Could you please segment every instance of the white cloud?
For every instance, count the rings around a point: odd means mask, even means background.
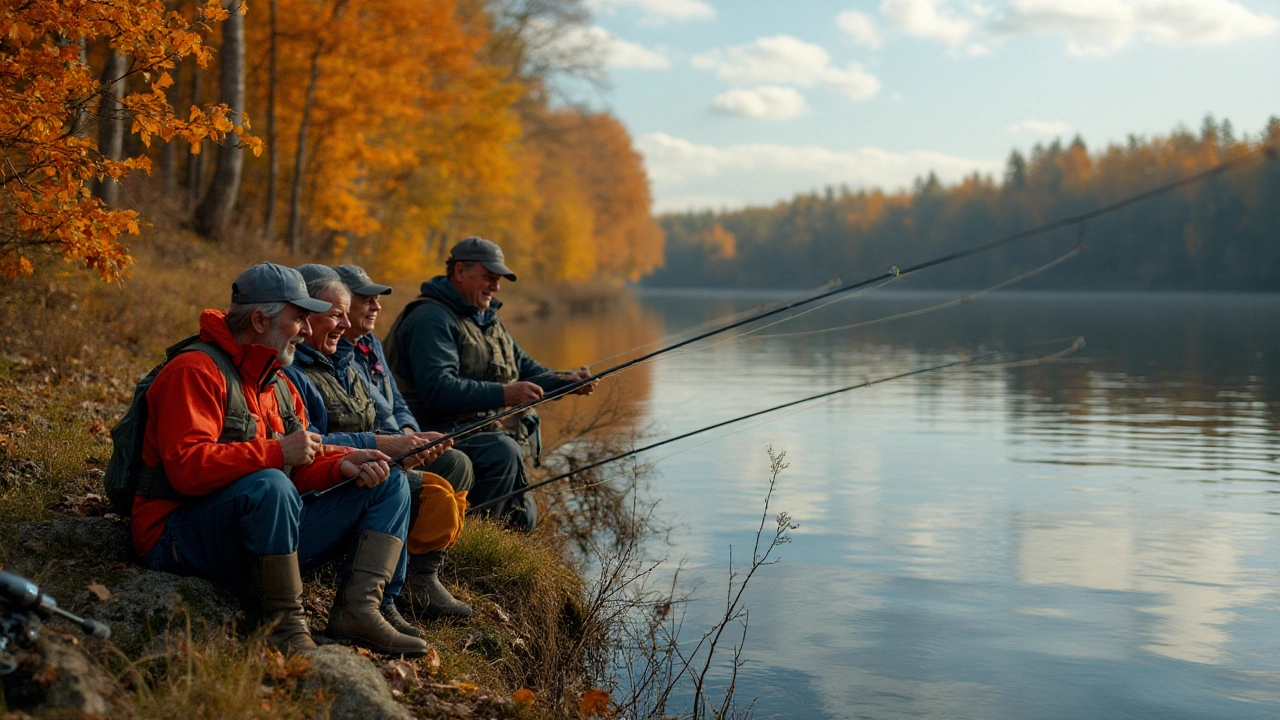
[[[1005,130],[1011,134],[1020,134],[1025,133],[1049,136],[1058,136],[1063,135],[1070,131],[1072,126],[1066,122],[1060,121],[1025,120],[1008,126]]]
[[[915,178],[935,171],[943,182],[956,182],[975,170],[996,175],[1004,168],[1001,160],[965,158],[929,151],[896,153],[873,147],[839,151],[817,146],[789,146],[773,144],[705,145],[662,133],[640,135],[637,144],[644,157],[654,189],[657,212],[710,207],[738,207],[748,204],[768,204],[827,184],[892,189],[909,186]]]
[[[715,17],[716,12],[713,6],[702,0],[587,0],[586,5],[591,11],[615,11],[621,8],[628,8],[640,11],[647,22],[658,23],[669,21],[709,20]]]
[[[794,88],[767,85],[752,89],[733,89],[719,95],[710,103],[713,111],[732,116],[758,119],[781,120],[795,118],[805,113],[808,109],[804,97]]]
[[[978,26],[975,22],[954,16],[945,6],[947,0],[884,0],[880,7],[881,13],[889,17],[895,26],[910,35],[939,42],[954,47],[961,47],[966,45]]]
[[[606,67],[620,69],[668,69],[672,63],[661,49],[649,49],[640,44],[620,39],[600,26],[576,26],[557,29],[554,33],[548,30],[534,52],[550,59],[559,58],[580,58],[592,62],[598,62]]]
[[[1010,0],[1001,8],[971,0],[883,0],[879,9],[895,28],[909,35],[947,45],[953,53],[972,56],[990,53],[992,43],[1015,36],[1041,36],[1062,37],[1070,55],[1105,55],[1133,43],[1173,46],[1229,43],[1251,36],[1268,36],[1280,28],[1280,20],[1267,14],[1251,12],[1237,0]]]
[[[1014,0],[1007,15],[995,24],[994,31],[1009,35],[1042,35],[1061,36],[1066,40],[1068,52],[1075,55],[1105,55],[1135,41],[1168,46],[1229,43],[1249,36],[1264,36],[1273,33],[1280,25],[1276,18],[1263,14],[1255,14],[1235,0]]]
[[[839,14],[836,19],[837,26],[846,33],[851,36],[853,40],[859,44],[874,50],[882,47],[882,41],[875,25],[871,18],[859,11],[846,11]]]
[[[830,56],[823,47],[785,35],[758,38],[751,44],[712,50],[694,57],[691,62],[696,68],[713,71],[719,79],[734,83],[748,84],[759,83],[778,83],[802,86],[827,85],[853,99],[869,99],[880,91],[880,81],[855,62],[842,69],[832,65]]]

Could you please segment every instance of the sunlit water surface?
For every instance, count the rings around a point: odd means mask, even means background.
[[[921,376],[852,392],[763,424],[759,420],[655,451],[644,459],[658,462],[648,488],[671,540],[651,540],[650,554],[687,561],[681,585],[698,590],[684,623],[693,635],[714,621],[722,609],[730,546],[738,563],[749,554],[768,479],[767,445],[788,455],[770,511],[785,510],[800,524],[777,564],[762,570],[748,588],[749,626],[737,694],[740,704],[756,698],[757,718],[1280,718],[1280,495],[1277,436],[1280,413],[1280,297],[1247,296],[1006,294],[906,320],[834,332],[824,330],[937,304],[950,296],[873,293],[698,352],[676,354],[611,381],[656,439],[821,391],[996,350],[1053,340],[1044,350],[1066,347],[1075,334],[1087,336],[1087,348],[1060,363]],[[778,302],[780,295],[692,293],[646,294],[602,315],[520,327],[521,343],[553,364],[576,365],[763,303]]]

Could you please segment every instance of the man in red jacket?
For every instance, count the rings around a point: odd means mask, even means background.
[[[148,415],[142,445],[143,478],[132,511],[133,539],[144,564],[158,570],[245,585],[245,577],[254,577],[269,627],[268,642],[287,653],[315,649],[302,609],[300,572],[347,553],[325,634],[388,655],[420,656],[428,650],[423,640],[396,632],[379,613],[383,589],[397,571],[409,519],[410,495],[402,473],[391,475],[387,456],[380,452],[322,445],[320,437],[308,431],[304,404],[291,384],[277,388],[277,371],[292,362],[295,346],[309,335],[308,314],[329,310],[329,303],[309,298],[301,274],[290,268],[264,262],[245,271],[234,281],[229,311],[205,310],[200,319],[200,343],[171,359],[146,393]],[[319,497],[304,500],[302,493],[327,489],[350,477],[357,482]],[[281,411],[283,397],[291,403],[293,412]]]

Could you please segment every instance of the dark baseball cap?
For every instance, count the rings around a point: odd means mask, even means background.
[[[331,303],[311,298],[308,294],[302,274],[291,268],[276,264],[264,262],[246,269],[233,282],[231,303],[236,304],[258,304],[282,302],[288,302],[310,312],[326,312],[332,307]]]
[[[506,266],[502,250],[495,242],[476,236],[463,239],[450,250],[450,259],[460,261],[472,261],[479,262],[487,269],[502,276],[511,281],[517,281],[517,275]]]
[[[326,279],[341,279],[339,275],[333,268],[320,264],[310,263],[298,266],[295,268],[302,276],[305,282],[309,284],[317,280]]]
[[[373,283],[363,268],[359,266],[350,264],[338,266],[334,269],[343,282],[347,285],[353,294],[365,296],[380,295],[386,295],[392,293],[392,288],[385,285]]]

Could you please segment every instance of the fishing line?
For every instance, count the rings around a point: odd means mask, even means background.
[[[1083,248],[1078,246],[1058,258],[1040,267],[982,290],[970,293],[936,305],[865,321],[840,326],[815,330],[768,334],[759,337],[764,338],[783,338],[825,334],[859,328],[923,315],[968,303],[978,298],[1043,273],[1083,253]]]
[[[1075,352],[1084,347],[1084,336],[1077,336],[1069,347],[1051,355],[1009,363],[994,363],[989,360],[1014,353],[1022,353],[1031,348],[1043,346],[1045,341],[1010,351],[997,351],[974,358],[962,355],[960,360],[854,384],[791,401],[713,424],[646,445],[605,459],[593,462],[545,480],[531,484],[521,489],[483,502],[469,508],[466,512],[471,513],[487,508],[516,496],[586,471],[697,435],[774,412],[817,401],[825,400],[840,394],[900,379],[962,367],[994,368],[1003,366],[1016,367],[1024,363],[1036,364],[1050,362]],[[674,453],[669,457],[751,428],[745,428],[712,439]],[[779,418],[772,418],[753,427],[772,422]],[[782,417],[810,409],[806,407]]]
[[[392,462],[401,463],[408,458],[456,439],[481,431],[504,419],[514,416],[538,405],[570,394],[590,383],[621,372],[659,355],[674,351],[715,335],[830,297],[843,294],[905,275],[989,251],[1025,239],[1075,225],[1119,210],[1134,204],[1225,173],[1238,168],[1264,154],[1269,159],[1275,159],[1276,149],[1266,145],[1201,172],[1151,189],[1090,211],[1024,230],[993,241],[942,255],[902,269],[896,266],[879,275],[859,281],[846,283],[808,298],[794,301],[663,347],[545,393],[541,397],[506,409],[493,415],[455,429],[439,438],[393,458]],[[308,497],[325,494],[353,482],[349,478],[323,491],[313,491]]]

